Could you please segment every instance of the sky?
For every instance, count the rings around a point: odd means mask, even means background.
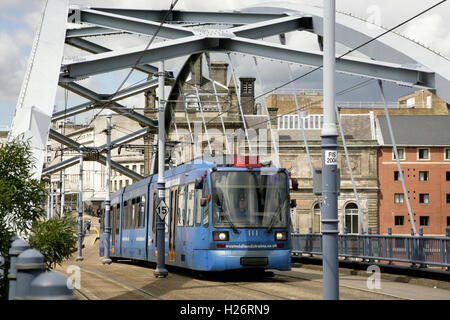
[[[45,0],[0,0],[0,106],[1,110],[0,127],[11,125],[35,33],[40,21],[41,13]],[[390,28],[438,2],[440,0],[336,0],[337,10],[347,12],[353,15],[374,21],[378,24]],[[401,27],[397,31],[449,57],[450,56],[450,0]],[[205,1],[201,0],[179,0],[174,10],[211,11],[229,11],[267,4],[278,4],[274,1],[248,0]],[[139,8],[144,9],[169,9],[171,0],[69,0],[70,4],[86,6]],[[287,80],[288,69],[287,64],[266,61],[267,66],[261,67],[259,71],[263,80],[263,88],[257,87],[257,92],[264,92]],[[79,82],[102,93],[115,91],[127,74],[126,70],[105,75],[92,77]],[[377,86],[373,84],[339,97],[337,101],[381,101]],[[318,50],[316,36],[304,32],[296,32],[287,34],[288,47]],[[149,38],[143,37],[120,38],[116,36],[95,40],[119,48],[145,44]],[[237,76],[254,76],[254,70],[248,68],[251,58],[236,54],[231,56],[235,65]],[[322,72],[317,72],[295,83],[297,88],[322,89]],[[66,101],[64,91],[60,87],[56,99],[56,110],[84,102],[80,97],[70,94]],[[412,89],[391,85],[385,87],[388,100],[393,101],[398,97],[414,90]],[[362,81],[359,77],[338,78],[337,91],[345,89]],[[120,102],[129,107],[143,107],[143,97],[141,95]],[[64,56],[80,56],[88,54],[66,45]],[[136,71],[128,80],[125,87],[141,80],[146,76]],[[288,2],[292,4],[303,3],[322,5],[323,0],[297,0]],[[294,77],[308,69],[292,66]],[[343,53],[346,48],[342,46],[337,46],[337,53]],[[172,67],[177,61],[169,61],[165,66]],[[284,72],[273,72],[280,69]],[[283,2],[278,5],[283,8]],[[218,59],[224,58],[217,55]]]

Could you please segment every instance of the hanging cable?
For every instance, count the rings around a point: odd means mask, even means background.
[[[203,125],[205,130],[205,134],[206,136],[209,149],[210,155],[212,155],[212,149],[208,133],[207,126],[204,115],[202,104],[199,93],[197,85],[197,76],[195,71],[194,66],[191,61],[191,70],[194,69],[194,71],[191,71],[192,76],[193,74],[194,89],[196,93],[197,101],[197,105],[199,106],[201,114]],[[202,77],[201,73],[199,76],[200,82],[201,82]]]
[[[265,102],[265,97],[263,97],[262,102],[264,108],[267,115],[271,136],[271,140],[273,145],[274,153],[275,151],[276,162],[275,166],[280,169],[281,165],[279,154],[279,147],[277,144],[274,133],[273,132],[272,124],[270,119],[270,115],[268,110],[267,105]],[[257,62],[257,58],[255,56],[253,57],[256,69],[258,85],[261,89],[262,91],[262,86],[261,77],[259,73],[259,70]]]
[[[382,81],[378,80],[379,89],[383,100],[385,113],[389,131],[392,142],[393,147],[399,173],[399,177],[402,185],[404,196],[407,206],[409,216],[414,235],[417,235],[417,231],[415,225],[414,219],[411,208],[408,196],[404,178],[403,171],[402,171],[395,140],[390,120],[390,118],[384,93]]]
[[[349,50],[336,58],[336,61],[353,52],[367,45],[385,35],[400,27],[422,15],[438,6],[447,1],[448,0],[443,0],[439,2],[411,17],[398,24],[375,37],[372,38],[354,48]],[[292,80],[272,89],[272,90],[268,91],[257,97],[255,99],[261,96],[266,95],[291,83],[292,82],[300,79],[322,68],[324,66],[321,65],[311,70]]]
[[[310,154],[306,135],[303,124],[303,120],[301,116],[300,109],[297,96],[295,89],[294,82],[291,82],[292,90],[298,115],[298,119],[302,134],[304,142],[306,152],[309,165],[311,174],[311,177],[314,177],[314,170]],[[289,62],[288,64],[288,69],[289,79],[292,80],[293,78]],[[319,206],[321,213],[322,211],[322,205],[321,200],[319,195],[317,195],[317,199]]]
[[[205,59],[206,59],[210,77],[212,83],[217,105],[219,111],[219,115],[223,131],[223,135],[225,139],[226,149],[227,149],[227,153],[230,154],[232,153],[229,144],[225,126],[224,121],[222,116],[223,112],[222,111],[221,104],[218,97],[216,86],[213,73],[211,69],[211,63],[209,55],[210,54],[204,53]]]
[[[235,75],[234,68],[231,57],[229,52],[228,51],[227,55],[231,69],[231,71],[233,79],[235,86],[238,104],[243,124],[244,128],[244,132],[246,137],[249,149],[249,154],[253,154],[249,137],[245,117],[243,113],[242,105],[241,100],[240,89]]]
[[[337,105],[335,105],[336,117],[337,118],[341,136],[343,144],[347,164],[349,171],[356,202],[357,204],[358,214],[360,219],[361,225],[361,230],[362,234],[365,234],[365,225],[360,203],[358,193],[356,187],[350,162],[346,143],[342,125],[341,122],[339,109],[338,109]]]

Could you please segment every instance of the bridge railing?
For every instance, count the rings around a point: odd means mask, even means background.
[[[447,228],[445,237],[424,236],[421,229],[419,236],[389,235],[361,234],[338,234],[338,255],[347,259],[359,259],[362,261],[374,261],[383,262],[391,264],[395,262],[408,263],[422,267],[431,266],[437,266],[446,267],[448,272],[450,269],[450,228]],[[299,233],[291,233],[292,245],[292,252],[294,255],[299,254],[322,255],[322,234],[318,233],[301,234]]]

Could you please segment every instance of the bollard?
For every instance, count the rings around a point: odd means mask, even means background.
[[[16,266],[17,272],[16,293],[13,299],[20,300],[24,299],[30,295],[30,289],[31,283],[38,275],[44,271],[46,266],[44,262],[44,256],[38,251],[34,249],[28,249],[22,253],[18,256]]]
[[[8,271],[9,286],[8,293],[8,299],[11,300],[15,297],[16,293],[17,277],[17,270],[16,266],[17,260],[19,255],[30,248],[29,244],[25,241],[19,238],[12,242],[11,247],[9,251],[10,261],[10,267]]]
[[[25,297],[26,300],[77,300],[77,297],[73,293],[73,289],[69,289],[67,285],[68,278],[62,274],[57,272],[52,271],[42,273],[35,278],[31,283],[29,296]]]

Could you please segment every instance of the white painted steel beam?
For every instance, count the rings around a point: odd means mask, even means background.
[[[145,46],[141,46],[130,49],[117,50],[110,52],[97,54],[83,58],[82,61],[67,64],[62,66],[63,77],[76,80],[74,79],[132,67],[140,57],[140,64],[145,64],[165,59],[169,59],[187,55],[216,47],[218,43],[218,39],[195,36],[191,36],[182,39],[172,40],[152,45],[145,51]]]
[[[28,65],[18,100],[8,141],[20,136],[31,139],[31,144],[33,156],[36,160],[36,164],[32,171],[35,178],[40,178],[46,150],[46,146],[52,113],[53,113],[61,62],[63,57],[64,41],[66,33],[66,29],[68,6],[68,0],[47,0],[42,13],[42,19],[35,37],[31,53],[28,61]]]
[[[227,11],[213,12],[187,11],[173,10],[166,20],[166,22],[185,23],[196,23],[227,24],[240,25],[252,23],[255,23],[287,16],[287,13],[251,13],[234,11],[234,12]],[[129,9],[115,8],[108,8],[92,7],[95,11],[100,11],[147,20],[161,22],[167,11],[161,10]]]
[[[394,82],[405,85],[427,88],[434,88],[434,73],[427,70],[406,67],[398,64],[383,62],[377,62],[369,59],[351,58],[346,57],[336,61],[336,71],[343,73]],[[220,40],[220,48],[224,50],[236,52],[296,63],[313,67],[318,67],[322,66],[323,60],[322,52],[303,51],[292,49],[282,45],[244,38],[236,37],[235,38],[223,39]]]
[[[97,148],[91,148],[83,145],[67,137],[52,129],[50,129],[49,133],[49,137],[54,140],[69,147],[82,152],[89,153]],[[111,168],[112,168],[129,177],[135,180],[139,180],[144,177],[131,170],[117,163],[118,162],[111,161]],[[96,160],[106,166],[106,157],[99,154]],[[79,155],[75,157],[79,160]],[[70,162],[69,160],[66,161]]]
[[[98,108],[106,108],[124,116],[139,122],[140,123],[152,127],[157,127],[157,120],[153,120],[122,105],[114,101],[121,99],[131,94],[127,89],[120,95],[116,97],[111,98],[111,95],[102,95],[97,93],[74,82],[60,82],[60,86],[69,90],[96,103]],[[154,80],[150,80],[143,85],[138,85],[138,90],[134,92],[142,92],[150,88],[155,86]],[[61,117],[61,110],[57,115]],[[78,107],[78,111],[81,113],[80,107]]]
[[[69,38],[69,40],[66,36],[66,43],[73,46],[91,53],[97,54],[99,53],[103,53],[112,51],[112,50],[105,47],[84,39],[80,38]],[[143,65],[141,65],[136,67],[137,70],[143,72],[150,74],[157,74],[158,70],[157,68],[151,65],[147,64]]]
[[[260,39],[264,37],[268,37],[285,33],[297,30],[306,30],[312,28],[312,18],[305,16],[289,16],[275,19],[262,22],[255,23],[229,29],[235,36],[239,37],[243,37],[253,39]]]
[[[100,27],[82,27],[80,28],[68,28],[66,31],[66,39],[84,37],[88,37],[105,35],[118,34],[123,33],[123,31],[120,31],[108,28]]]
[[[165,25],[162,25],[158,22],[123,16],[116,14],[87,9],[79,9],[79,16],[80,22],[89,23],[95,25],[133,33],[148,35],[152,35],[158,30],[157,36],[170,39],[174,39],[192,36],[193,32],[187,29],[181,27]]]

